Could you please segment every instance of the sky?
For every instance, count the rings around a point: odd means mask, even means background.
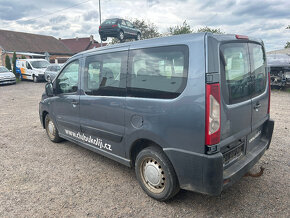
[[[225,0],[221,1],[213,0],[177,0],[173,1],[169,0],[101,0],[101,10],[102,20],[109,18],[118,17],[126,19],[143,19],[156,25],[158,29],[161,33],[167,33],[170,26],[182,25],[185,20],[195,30],[201,27],[207,26],[213,28],[219,28],[225,33],[246,35],[263,39],[267,51],[283,49],[287,41],[290,41],[290,30],[286,29],[290,22],[290,0],[245,0],[233,1]],[[48,35],[60,38],[87,37],[92,34],[96,40],[99,41],[98,26],[99,28],[99,0],[94,0],[0,0],[0,29]]]

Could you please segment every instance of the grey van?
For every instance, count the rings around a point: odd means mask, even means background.
[[[270,90],[264,46],[261,40],[239,35],[217,35],[209,33],[200,33],[167,37],[126,43],[91,50],[74,55],[66,64],[53,82],[47,84],[39,106],[40,120],[50,140],[56,142],[66,139],[135,169],[137,178],[144,191],[150,196],[160,201],[164,201],[174,196],[180,188],[210,195],[219,195],[223,190],[237,181],[258,161],[270,145],[275,121],[270,119]]]

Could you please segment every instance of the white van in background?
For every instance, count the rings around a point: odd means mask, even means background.
[[[16,74],[17,72],[20,76],[18,77],[21,79],[25,79],[32,80],[35,82],[37,82],[41,80],[44,80],[44,73],[46,69],[50,64],[47,60],[43,59],[20,59],[16,60]]]

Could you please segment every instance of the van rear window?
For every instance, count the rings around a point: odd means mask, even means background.
[[[225,101],[229,104],[232,104],[241,102],[256,96],[264,92],[266,87],[267,76],[266,69],[265,60],[265,56],[264,51],[261,45],[253,43],[228,43],[221,46],[221,51],[220,55],[221,63],[221,76],[223,85],[222,89]]]
[[[172,46],[152,48],[140,49],[130,51],[129,70],[129,75],[127,85],[127,90],[128,96],[148,98],[164,98],[168,99],[177,97],[184,89],[187,81],[188,61],[188,46],[180,45],[178,46]]]
[[[222,87],[224,96],[226,101],[231,104],[240,102],[249,99],[251,96],[249,85],[249,82],[251,78],[250,69],[248,48],[246,43],[228,43],[221,46],[221,62],[222,80],[224,85]]]

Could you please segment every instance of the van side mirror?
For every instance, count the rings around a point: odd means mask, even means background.
[[[48,97],[52,97],[54,93],[53,86],[54,85],[50,82],[48,82],[45,86],[45,92]]]

